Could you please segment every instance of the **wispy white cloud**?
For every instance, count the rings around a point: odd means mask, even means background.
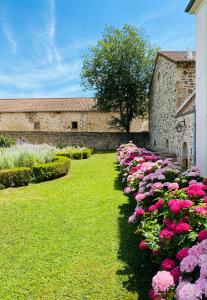
[[[72,63],[63,64],[45,68],[46,67],[40,68],[35,67],[31,68],[26,68],[26,64],[23,69],[18,67],[6,74],[0,74],[0,84],[3,85],[12,86],[16,88],[28,90],[33,89],[40,89],[44,87],[44,85],[57,83],[61,83],[68,82],[73,80],[77,80],[80,72],[82,62],[81,60],[77,60]]]
[[[4,11],[1,11],[0,20],[1,27],[3,34],[7,41],[11,51],[14,54],[16,54],[17,46],[16,40],[15,40],[13,31],[10,23]]]
[[[46,35],[44,33],[44,37],[43,37],[46,44],[45,45],[47,49],[48,53],[48,62],[52,63],[54,59],[57,63],[60,63],[61,59],[60,53],[59,52],[57,48],[55,43],[56,23],[56,1],[54,0],[48,0],[48,12],[46,16]]]

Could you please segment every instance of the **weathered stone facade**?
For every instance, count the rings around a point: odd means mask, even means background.
[[[103,113],[95,111],[87,112],[82,112],[6,112],[0,113],[0,131],[46,131],[75,132],[120,132],[120,130],[116,129],[110,127],[108,123],[111,118],[111,113]],[[137,118],[133,120],[131,128],[131,132],[137,132],[148,131],[148,120],[142,120]],[[77,122],[77,128],[72,129],[72,122]]]
[[[163,153],[176,153],[175,138],[176,133],[175,130],[175,118],[174,120],[176,105],[176,73],[177,69],[175,64],[161,56],[158,56],[157,62],[155,68],[150,90],[150,110],[149,115],[150,137],[151,141],[150,146],[153,150]]]
[[[185,116],[181,115],[176,118],[177,113],[187,99],[195,89],[195,60],[187,57],[188,53],[186,55],[185,59],[182,60],[174,59],[175,56],[173,52],[169,52],[171,55],[163,55],[161,51],[157,57],[149,95],[150,101],[149,121],[150,133],[150,147],[151,149],[161,153],[166,153],[170,155],[176,155],[181,160],[183,156],[183,143],[187,142],[188,161],[192,163],[193,147],[193,117],[192,112]],[[176,129],[177,124],[184,119],[187,125],[179,134]]]

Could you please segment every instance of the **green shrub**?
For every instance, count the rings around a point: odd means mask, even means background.
[[[90,148],[87,148],[83,150],[83,159],[87,159],[91,156],[92,152]]]
[[[45,181],[53,179],[58,178],[67,174],[70,168],[70,164],[71,160],[66,157],[62,157],[58,156],[60,157],[56,157],[54,161],[48,163],[36,165],[32,167],[32,170],[36,181],[38,182]]]
[[[82,159],[86,159],[90,157],[92,153],[92,149],[88,148],[76,149],[72,148],[68,148],[68,149],[63,150],[56,153],[57,156],[63,156],[73,159],[78,160]]]
[[[2,147],[6,148],[11,147],[11,146],[16,144],[15,138],[14,140],[12,137],[11,137],[3,135],[0,135],[0,147]]]
[[[0,170],[0,185],[6,187],[16,187],[28,185],[32,178],[32,172],[31,168],[21,167],[19,168],[15,168],[3,170]]]
[[[68,147],[68,144],[62,143],[58,143],[56,146],[56,148],[61,149]]]
[[[56,152],[57,157],[58,156],[61,156],[69,158],[71,158],[71,156],[70,151],[63,151],[61,152]]]
[[[70,157],[71,159],[80,160],[83,158],[83,151],[82,150],[74,149],[75,150],[70,150]]]

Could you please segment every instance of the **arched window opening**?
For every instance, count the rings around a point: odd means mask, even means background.
[[[188,147],[186,142],[184,142],[182,148],[182,168],[185,170],[189,169],[188,168]]]

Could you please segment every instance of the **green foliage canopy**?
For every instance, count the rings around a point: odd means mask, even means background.
[[[154,65],[157,48],[153,46],[141,31],[134,27],[126,24],[122,29],[116,29],[110,26],[106,27],[102,40],[98,41],[96,46],[89,48],[89,52],[84,58],[83,66],[81,75],[83,87],[95,91],[95,96],[97,100],[97,108],[102,111],[107,112],[118,112],[120,117],[114,117],[111,121],[111,125],[129,132],[132,120],[136,117],[145,117],[148,109],[148,92]]]

